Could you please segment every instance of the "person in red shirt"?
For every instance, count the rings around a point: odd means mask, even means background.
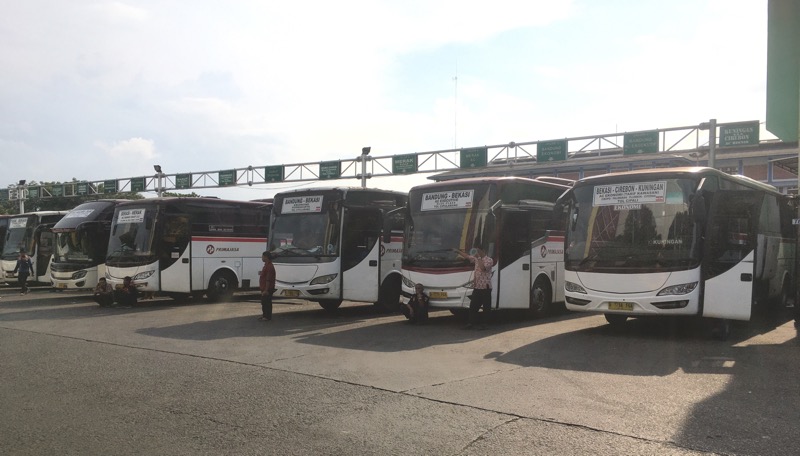
[[[271,255],[268,251],[262,252],[262,259],[264,265],[261,271],[259,280],[261,296],[262,316],[258,319],[261,321],[270,321],[272,317],[272,294],[276,291],[275,286],[276,274],[274,266],[271,260]]]

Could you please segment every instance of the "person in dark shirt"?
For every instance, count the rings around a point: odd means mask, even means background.
[[[415,286],[415,294],[410,298],[409,302],[402,305],[401,310],[410,323],[422,323],[428,320],[428,315],[429,297],[424,291],[424,285],[417,283]]]
[[[17,273],[18,281],[20,288],[20,295],[28,294],[29,290],[27,284],[27,280],[29,276],[33,271],[33,266],[30,257],[26,254],[25,250],[20,250],[16,265],[12,273]]]
[[[118,286],[114,291],[114,299],[120,306],[127,307],[131,307],[137,303],[138,292],[130,277],[126,276],[123,280],[123,284]]]
[[[262,315],[258,320],[265,321],[270,321],[272,317],[272,297],[275,291],[276,273],[274,266],[271,260],[271,255],[268,251],[262,252],[262,260],[264,265],[260,273],[259,282],[261,295]]]

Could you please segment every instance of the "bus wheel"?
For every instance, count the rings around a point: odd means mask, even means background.
[[[342,300],[321,300],[323,301],[319,301],[319,305],[325,310],[330,312],[334,311],[339,308],[342,302]]]
[[[618,328],[624,325],[628,317],[627,315],[617,314],[610,314],[606,313],[608,314],[604,314],[605,318],[609,324],[613,327]]]
[[[791,302],[793,302],[794,295],[789,278],[784,278],[781,292],[778,303],[779,309],[784,309],[788,308]]]
[[[535,318],[541,318],[549,314],[550,310],[551,310],[552,298],[550,286],[545,280],[540,279],[535,282],[530,294],[529,303],[529,314]]]
[[[234,290],[237,286],[236,278],[233,274],[227,271],[218,271],[211,277],[206,294],[209,300],[213,302],[218,302],[229,299],[232,295]]]
[[[400,302],[401,280],[399,277],[389,277],[384,282],[384,284],[380,287],[378,301],[376,305],[382,312],[398,312],[400,307]]]

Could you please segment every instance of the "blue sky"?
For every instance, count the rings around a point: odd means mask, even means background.
[[[367,144],[377,156],[486,145],[692,125],[715,118],[720,122],[765,120],[767,0],[579,1],[306,1],[50,1],[3,2],[0,27],[0,184],[4,187],[21,179],[40,181],[100,180],[153,174],[152,165],[158,163],[170,174],[356,157]],[[294,184],[197,192],[244,199],[267,197]],[[402,189],[426,180],[424,176],[372,180],[369,185]],[[338,182],[358,186],[357,180]]]

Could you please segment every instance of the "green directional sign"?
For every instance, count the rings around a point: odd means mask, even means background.
[[[80,196],[84,196],[89,194],[89,183],[87,182],[80,182],[76,184],[76,194]]]
[[[230,186],[235,185],[236,181],[236,170],[222,170],[224,171],[219,171],[218,176],[218,186]]]
[[[800,45],[800,3],[795,0],[770,0],[768,4],[767,37],[767,47],[766,126],[769,131],[785,142],[796,142],[800,133]]]
[[[488,147],[478,147],[476,148],[471,148],[461,149],[460,154],[460,168],[471,168],[484,167],[487,165]]]
[[[60,197],[64,196],[64,186],[62,185],[54,185],[50,190],[51,196],[54,197]]]
[[[332,179],[336,179],[340,178],[341,174],[341,161],[329,161],[327,162],[321,162],[319,166],[320,170],[319,177],[322,180]]]
[[[105,180],[104,183],[104,193],[107,194],[117,193],[118,189],[118,181],[116,180]]]
[[[7,189],[0,189],[0,201],[9,201],[9,190]]]
[[[720,147],[759,145],[759,136],[760,126],[758,121],[720,125],[719,143]]]
[[[145,177],[141,177],[139,178],[131,178],[130,182],[131,188],[131,192],[141,192],[145,191],[146,186]]]
[[[175,177],[175,189],[188,189],[192,187],[192,174],[177,174]]]
[[[41,196],[41,187],[35,186],[33,187],[28,187],[28,198],[40,198]]]
[[[416,173],[418,166],[418,158],[417,154],[407,154],[403,155],[397,155],[392,157],[392,174],[407,174]]]
[[[624,134],[624,138],[623,155],[629,155],[644,154],[657,153],[659,149],[659,134],[657,130],[647,131],[627,133]]]
[[[264,168],[264,174],[265,182],[282,182],[284,179],[284,167],[280,165],[278,166],[268,166]]]
[[[553,141],[543,141],[538,143],[537,148],[537,161],[540,163],[550,161],[562,161],[567,159],[567,140],[555,140]]]

